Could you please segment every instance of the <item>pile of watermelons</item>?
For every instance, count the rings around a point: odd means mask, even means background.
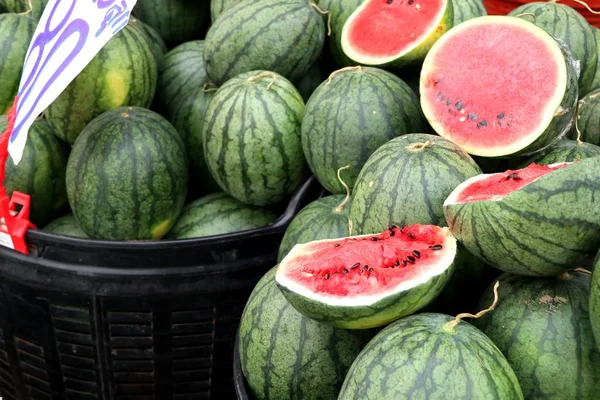
[[[241,320],[238,349],[244,378],[256,399],[595,399],[600,391],[600,327],[600,273],[593,275],[594,257],[600,246],[600,32],[567,4],[537,2],[517,8],[508,16],[489,16],[479,0],[138,0],[131,19],[34,124],[20,165],[7,164],[5,187],[32,195],[32,223],[54,234],[109,240],[149,240],[203,237],[264,227],[274,222],[294,191],[312,173],[329,194],[305,207],[294,219],[282,240],[278,263],[256,286]],[[25,54],[46,0],[0,0],[0,114],[8,112],[16,95]]]

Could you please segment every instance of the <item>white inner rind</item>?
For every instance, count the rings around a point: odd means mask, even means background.
[[[433,22],[429,25],[422,35],[411,46],[407,47],[401,52],[388,56],[373,56],[364,54],[361,52],[354,49],[350,43],[349,35],[355,20],[365,7],[372,1],[378,1],[376,0],[367,0],[362,4],[353,12],[344,25],[341,36],[341,44],[343,52],[351,59],[359,63],[366,65],[380,65],[392,62],[418,47],[440,24],[448,6],[448,1],[445,1],[445,7],[441,7]]]
[[[484,16],[469,20],[458,25],[440,38],[432,47],[425,60],[421,71],[420,92],[425,93],[429,91],[425,86],[428,78],[436,69],[434,62],[436,54],[449,40],[467,30],[480,25],[489,25],[493,24],[504,25],[512,25],[520,27],[534,35],[547,45],[556,63],[558,79],[554,94],[546,103],[540,112],[542,119],[537,128],[528,135],[524,136],[507,146],[482,148],[466,143],[462,143],[452,137],[452,132],[446,132],[445,127],[436,117],[442,112],[436,109],[435,103],[429,99],[425,95],[421,95],[421,104],[424,114],[431,125],[439,135],[454,142],[470,154],[486,157],[494,157],[514,154],[530,145],[543,134],[550,124],[552,120],[561,108],[561,104],[566,92],[568,79],[566,61],[556,40],[542,29],[531,23],[516,17],[500,16]],[[456,60],[458,66],[461,60]],[[531,93],[533,99],[536,93]],[[478,79],[475,74],[473,79]]]
[[[447,227],[443,227],[443,232],[446,237],[442,250],[436,251],[436,259],[431,261],[436,263],[428,266],[425,270],[415,270],[415,275],[399,283],[398,285],[391,288],[381,288],[381,292],[374,295],[370,295],[350,297],[336,296],[328,294],[316,293],[309,288],[297,283],[289,278],[286,273],[286,267],[294,257],[308,253],[307,247],[310,247],[312,243],[297,244],[280,263],[277,269],[275,278],[278,284],[304,297],[326,304],[333,306],[343,306],[347,307],[370,306],[388,297],[411,289],[422,284],[426,283],[431,279],[445,272],[452,264],[456,255],[457,242]],[[338,242],[340,239],[318,241],[321,243],[334,242]],[[355,236],[355,238],[368,237],[374,236],[371,234],[367,235]],[[377,283],[376,277],[365,278]],[[418,275],[417,272],[425,272]]]

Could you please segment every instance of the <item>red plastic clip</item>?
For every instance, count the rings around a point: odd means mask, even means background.
[[[7,195],[0,198],[0,245],[11,248],[24,254],[29,253],[25,240],[25,235],[28,229],[36,227],[29,221],[30,207],[30,195],[15,191],[12,195],[10,201]],[[19,210],[16,209],[20,206]]]

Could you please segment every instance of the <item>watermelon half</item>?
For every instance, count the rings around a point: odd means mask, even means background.
[[[430,303],[441,291],[451,276],[456,250],[456,241],[448,229],[430,225],[412,225],[404,228],[391,227],[378,235],[364,235],[338,239],[325,240],[296,245],[279,264],[276,276],[277,283],[292,306],[308,317],[339,327],[349,329],[365,329],[384,325],[399,318],[413,313]]]
[[[538,276],[550,276],[557,275],[585,264],[597,251],[600,244],[600,203],[598,199],[600,195],[600,157],[594,157],[577,162],[552,164],[544,166],[532,164],[523,169],[473,177],[457,187],[445,201],[444,210],[447,223],[454,236],[474,255],[501,270],[521,275]]]
[[[342,50],[351,59],[361,64],[379,66],[400,67],[421,62],[434,43],[447,31],[452,28],[453,18],[452,0],[367,0],[356,9],[346,22],[343,28],[341,38]]]
[[[421,103],[425,116],[438,134],[454,142],[473,155],[492,157],[532,154],[553,144],[571,128],[578,95],[577,73],[575,64],[569,54],[568,49],[539,27],[518,18],[502,16],[484,16],[467,21],[457,26],[436,42],[424,61],[420,83]]]

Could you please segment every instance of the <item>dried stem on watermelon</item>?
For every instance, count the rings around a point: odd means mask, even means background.
[[[214,92],[218,90],[218,88],[215,84],[211,83],[206,83],[203,87],[203,92],[207,93],[210,92]]]
[[[573,1],[584,6],[590,12],[597,15],[600,15],[600,12],[592,9],[590,7],[588,4],[581,0],[571,0]],[[557,3],[561,0],[551,0],[548,2],[553,3]]]
[[[520,18],[518,17],[531,16],[535,21],[536,17],[533,13],[520,13],[522,14],[518,14],[514,17],[516,17]]]
[[[344,200],[335,208],[335,212],[338,213],[342,213],[346,204],[347,204],[350,199],[350,195],[351,195],[349,186],[347,185],[341,177],[341,172],[350,168],[350,165],[346,165],[346,166],[339,168],[337,172],[337,176],[339,181],[346,191],[346,196]]]
[[[412,143],[408,145],[405,147],[407,151],[412,152],[417,152],[421,151],[425,148],[431,147],[434,143],[430,141],[427,141],[423,143]]]
[[[574,269],[575,272],[577,272],[589,275],[591,276],[592,274],[592,272],[584,268],[579,267],[579,268]]]
[[[451,333],[456,333],[456,327],[462,319],[467,318],[479,319],[484,315],[494,310],[498,302],[499,298],[498,294],[498,290],[500,283],[499,281],[496,281],[493,288],[494,298],[492,305],[488,308],[480,311],[475,315],[468,313],[462,313],[457,315],[454,320],[451,321],[444,325],[442,329],[446,332]]]
[[[269,91],[271,88],[275,83],[277,79],[277,75],[275,73],[267,71],[264,71],[247,79],[246,83],[254,83],[259,80],[266,77],[271,77],[272,79],[270,83],[267,86],[266,90]]]
[[[331,36],[332,31],[331,30],[331,21],[332,15],[330,11],[327,11],[320,8],[316,3],[310,1],[309,5],[314,8],[317,12],[323,15],[327,15],[327,27],[328,31],[327,36]]]
[[[19,15],[27,15],[31,13],[33,9],[33,7],[32,0],[28,0],[28,10],[27,10]]]
[[[325,85],[326,86],[327,86],[331,83],[333,78],[340,73],[347,71],[360,71],[364,70],[362,66],[348,66],[350,67],[345,67],[335,71],[330,74]]]

